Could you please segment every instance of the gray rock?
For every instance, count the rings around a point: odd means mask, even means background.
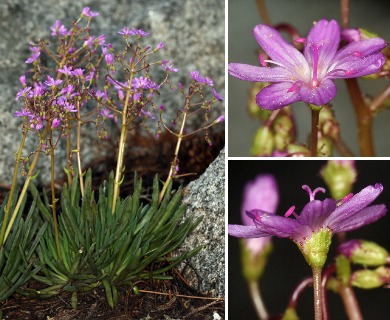
[[[115,44],[122,38],[116,33],[125,26],[141,28],[151,32],[150,41],[155,45],[162,40],[166,45],[162,52],[163,58],[171,61],[181,70],[174,80],[189,84],[190,78],[189,72],[195,70],[213,78],[217,91],[224,95],[224,0],[145,0],[123,1],[119,0],[109,1],[76,1],[54,0],[31,1],[27,0],[2,0],[0,4],[0,104],[0,175],[2,183],[9,183],[11,178],[9,168],[13,167],[14,161],[13,153],[17,150],[20,139],[20,119],[13,118],[13,113],[22,107],[22,101],[15,102],[15,96],[20,88],[19,78],[26,70],[25,61],[29,55],[28,42],[42,38],[50,38],[50,28],[58,18],[64,24],[69,26],[73,20],[77,19],[85,6],[90,6],[92,10],[101,13],[92,23],[93,35],[106,34],[107,40]],[[172,94],[162,100],[166,107],[175,108],[183,102]],[[84,145],[84,153],[92,159],[97,150],[93,148],[97,141]],[[58,157],[58,171],[62,171],[64,165],[65,153],[61,152]],[[211,115],[211,120],[223,113],[223,105],[219,104],[217,111]],[[40,161],[42,169],[49,166],[49,158]],[[47,181],[48,176],[47,171],[43,170],[40,179]],[[27,142],[27,150],[31,151],[35,146],[34,142]]]
[[[180,250],[188,251],[200,245],[204,247],[197,255],[189,259],[191,265],[197,273],[196,277],[193,272],[188,274],[191,285],[198,288],[202,292],[207,292],[211,293],[213,297],[223,297],[225,292],[225,151],[223,149],[218,157],[209,167],[200,178],[190,183],[187,188],[189,192],[185,199],[187,206],[186,217],[190,217],[194,219],[200,216],[203,216],[201,223],[185,241]]]

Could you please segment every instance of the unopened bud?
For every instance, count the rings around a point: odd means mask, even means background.
[[[339,253],[344,255],[354,263],[359,264],[366,266],[380,266],[385,264],[389,256],[389,254],[386,249],[375,243],[370,241],[360,240],[350,240],[340,245],[338,249]]]
[[[390,283],[390,269],[382,266],[374,270],[364,269],[366,270],[359,270],[353,273],[351,277],[351,282],[353,286],[364,289],[372,289],[381,287]]]
[[[260,238],[241,239],[241,256],[242,270],[244,278],[249,281],[254,281],[259,280],[263,273],[268,259],[268,257],[272,250],[272,246],[271,237],[264,237]],[[261,247],[261,250],[258,250],[257,254],[253,254],[253,246]]]
[[[266,121],[272,113],[273,111],[269,110],[265,110],[259,107],[256,102],[256,96],[262,89],[268,85],[268,83],[260,82],[255,82],[251,87],[249,91],[249,95],[248,100],[247,109],[250,116],[256,119],[259,119],[263,121]]]
[[[274,134],[275,148],[278,150],[284,150],[288,144],[292,142],[294,139],[295,134],[294,125],[291,117],[286,114],[282,114],[277,116],[272,125],[272,130],[273,128]]]
[[[321,170],[320,174],[327,185],[330,191],[332,198],[337,199],[341,199],[347,196],[351,192],[353,184],[356,180],[357,172],[355,166],[355,162],[352,160],[329,160],[326,165]]]
[[[343,285],[348,285],[351,274],[351,266],[349,261],[346,256],[342,255],[338,255],[335,260],[336,262],[336,267],[337,279],[342,282]]]
[[[271,131],[268,127],[262,127],[257,130],[257,131],[254,137],[254,138],[251,150],[251,154],[255,156],[271,156],[274,149],[274,137]]]
[[[289,307],[289,309],[288,307],[283,315],[282,320],[299,320],[300,318],[298,316],[295,308]]]
[[[330,138],[334,140],[338,140],[340,136],[340,129],[339,124],[336,119],[333,111],[330,107],[326,106],[322,108],[322,109],[319,116],[319,126],[321,133],[325,136]]]
[[[319,137],[318,142],[318,147],[317,152],[318,156],[326,156],[328,157],[332,155],[333,147],[333,141],[329,138],[325,136],[321,136],[323,137]]]
[[[287,147],[287,153],[289,156],[298,157],[305,157],[310,156],[310,152],[308,148],[302,145],[296,144],[289,144]]]

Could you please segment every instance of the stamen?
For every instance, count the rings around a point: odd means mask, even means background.
[[[353,193],[349,193],[348,195],[344,197],[341,201],[342,204],[347,202],[347,201],[353,197]]]
[[[264,67],[266,67],[267,66],[265,60],[264,61],[264,56],[261,54],[259,54],[259,56],[260,64]]]
[[[252,210],[250,211],[246,211],[246,214],[252,219],[253,219],[254,222],[261,222],[261,219],[258,211],[260,210]]]
[[[295,41],[293,42],[300,43],[305,43],[306,42],[306,38],[297,38],[293,40]]]
[[[298,215],[294,212],[295,208],[295,206],[291,206],[293,207],[290,207],[287,211],[284,216],[286,217],[290,217],[288,216],[292,215],[297,219],[298,219]]]
[[[321,187],[316,188],[314,191],[311,191],[310,187],[306,185],[303,185],[302,188],[303,189],[308,192],[310,199],[310,201],[314,201],[315,199],[315,195],[319,192],[325,193],[325,189]]]
[[[297,90],[299,86],[298,87],[298,82],[296,82],[288,89],[287,93],[288,91],[288,93],[293,92]]]

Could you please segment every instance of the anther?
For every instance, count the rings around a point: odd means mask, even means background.
[[[264,56],[261,54],[259,54],[259,56],[260,64],[264,67],[266,67],[266,63],[264,59]]]
[[[290,207],[284,215],[286,217],[290,217],[288,216],[292,215],[297,219],[298,219],[298,215],[294,212],[295,208],[295,206],[291,206],[293,207]]]

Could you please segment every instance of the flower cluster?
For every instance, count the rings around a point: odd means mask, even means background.
[[[105,35],[92,35],[90,25],[92,19],[100,14],[86,7],[79,18],[70,29],[57,20],[51,28],[51,35],[57,39],[57,47],[44,40],[29,45],[31,54],[25,62],[32,68],[20,80],[22,87],[16,95],[16,100],[24,99],[24,106],[14,116],[24,118],[24,131],[32,130],[37,133],[43,142],[48,130],[55,131],[57,141],[62,137],[69,137],[73,128],[85,123],[94,123],[100,138],[107,138],[107,132],[104,126],[106,120],[122,118],[121,125],[142,125],[147,128],[147,121],[158,122],[157,137],[160,133],[161,115],[165,109],[155,104],[154,99],[165,88],[169,90],[176,91],[169,78],[170,73],[180,71],[168,59],[157,59],[155,54],[166,46],[160,41],[152,51],[152,46],[142,44],[150,33],[138,28],[125,27],[117,33],[125,37],[125,46],[123,51],[116,50],[112,44],[107,41]],[[202,77],[197,70],[190,74],[194,80],[186,94],[180,83],[178,87],[184,96],[187,110],[192,106],[200,106],[207,113],[215,102],[224,98],[212,87],[211,91],[214,98],[206,99],[202,91],[203,86],[213,87],[213,81],[208,77]],[[159,77],[159,81],[153,81],[152,69],[159,69],[165,73],[165,77]],[[44,67],[42,57],[49,58],[49,65]],[[225,120],[222,116],[210,124],[210,126]],[[195,103],[190,101],[199,93],[200,100]],[[57,145],[56,141],[50,141],[51,146]]]

